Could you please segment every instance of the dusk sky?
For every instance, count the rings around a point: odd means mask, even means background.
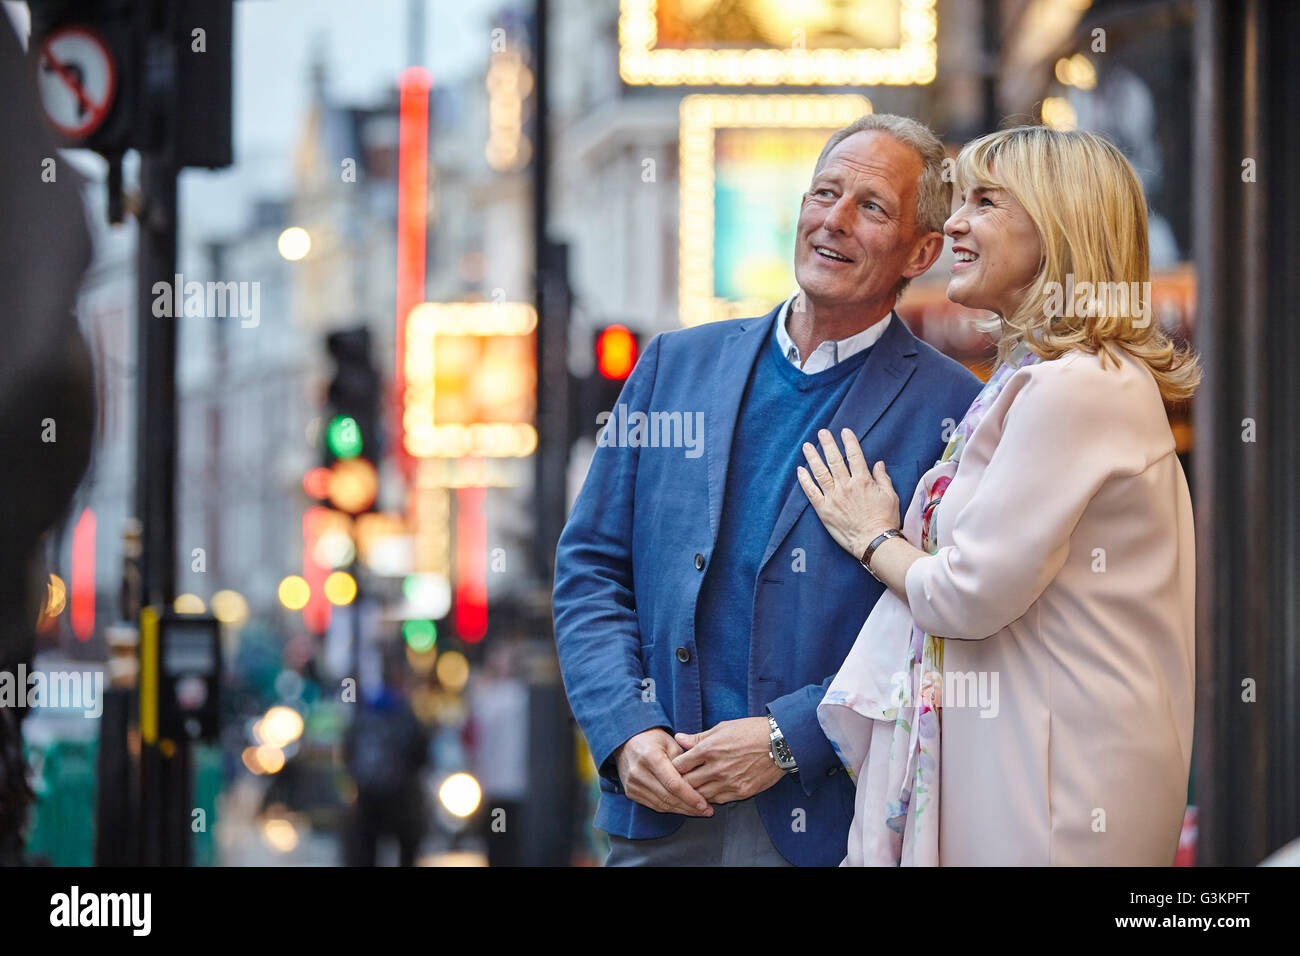
[[[290,190],[292,147],[301,131],[309,90],[310,65],[314,51],[320,49],[328,68],[328,89],[335,102],[363,105],[380,102],[408,62],[409,0],[236,0],[235,11],[234,92],[234,167],[216,172],[190,170],[181,177],[181,200],[184,210],[184,241],[235,232],[244,226],[251,200],[286,196]],[[500,0],[425,0],[424,65],[433,72],[435,83],[448,82],[472,69],[488,55],[490,14],[506,4]],[[76,164],[94,178],[102,178],[103,162],[94,154],[83,153]],[[4,0],[5,11],[20,25],[29,22],[24,4]]]

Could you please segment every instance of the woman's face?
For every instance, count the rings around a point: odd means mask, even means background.
[[[1013,312],[1038,271],[1042,257],[1042,246],[1035,227],[1026,210],[1003,188],[970,188],[959,197],[959,206],[945,224],[944,233],[952,238],[957,261],[953,264],[947,294],[951,301],[969,308],[988,310],[1004,317]]]

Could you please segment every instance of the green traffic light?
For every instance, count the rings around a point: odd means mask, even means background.
[[[338,415],[331,420],[327,428],[326,439],[330,451],[336,459],[345,460],[357,457],[362,452],[363,442],[360,427],[353,417],[345,415]]]
[[[403,622],[402,629],[403,637],[411,649],[419,653],[425,653],[433,649],[436,643],[436,626],[433,621],[416,619]]]

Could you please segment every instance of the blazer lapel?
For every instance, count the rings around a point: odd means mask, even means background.
[[[742,398],[756,358],[772,333],[775,317],[785,303],[781,303],[764,317],[747,320],[723,340],[713,381],[708,417],[707,446],[708,459],[707,474],[709,523],[712,542],[716,543],[732,443]]]
[[[915,338],[895,312],[891,314],[889,327],[872,349],[845,397],[827,427],[842,448],[840,433],[846,427],[853,429],[860,443],[901,391],[915,370],[917,349]],[[796,480],[775,523],[760,565],[760,570],[765,566],[810,503]]]

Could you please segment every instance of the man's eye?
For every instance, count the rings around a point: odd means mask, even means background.
[[[869,201],[863,204],[866,208],[871,209],[875,211],[883,211],[879,205],[873,201]]]
[[[814,191],[814,195],[830,194],[830,190],[825,188],[821,188]]]

